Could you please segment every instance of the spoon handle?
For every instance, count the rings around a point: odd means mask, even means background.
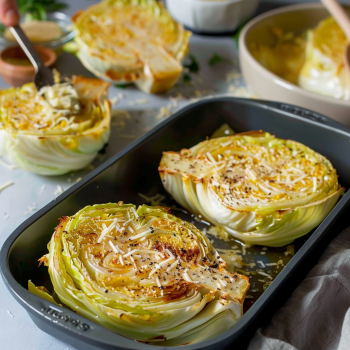
[[[9,28],[12,33],[34,67],[37,73],[40,68],[45,66],[41,58],[28,38],[20,26],[21,25],[17,25]]]
[[[343,31],[347,38],[348,42],[350,42],[350,21],[349,17],[343,8],[338,2],[337,0],[321,0],[321,1],[336,21]]]

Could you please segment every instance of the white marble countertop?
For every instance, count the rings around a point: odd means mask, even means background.
[[[122,89],[111,87],[109,91],[110,99],[119,101],[113,106],[112,131],[109,144],[105,155],[100,156],[92,163],[95,168],[136,139],[177,109],[204,96],[222,94],[246,96],[247,92],[240,76],[237,58],[237,49],[234,40],[229,37],[214,37],[193,35],[190,44],[190,54],[196,58],[200,66],[199,74],[192,74],[192,86],[181,81],[169,93],[158,95],[148,95],[131,86]],[[92,167],[63,176],[46,177],[33,174],[18,168],[14,169],[6,165],[6,159],[0,157],[0,186],[9,181],[13,181],[12,185],[0,192],[0,247],[16,227],[36,211],[57,197],[61,189],[64,191],[91,171]],[[24,348],[28,350],[65,350],[73,348],[38,329],[25,311],[10,294],[1,278],[0,283],[0,348],[10,350],[16,350]],[[63,73],[91,76],[74,56],[64,53],[57,61],[57,68]],[[76,0],[68,2],[70,7],[64,11],[70,15],[80,8],[84,8],[97,1],[89,0]],[[222,62],[210,67],[209,60],[215,53],[226,59],[230,63]],[[0,89],[8,87],[6,83],[0,79]]]

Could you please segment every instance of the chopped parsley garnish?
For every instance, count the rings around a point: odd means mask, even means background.
[[[192,79],[190,75],[191,74],[186,73],[184,74],[183,75],[183,80],[186,84],[187,83],[192,81]]]
[[[213,54],[213,55],[208,62],[208,63],[210,66],[214,66],[215,64],[223,62],[225,63],[232,64],[232,62],[228,59],[221,56],[216,53]]]
[[[247,23],[249,20],[250,19],[246,19],[241,25],[242,26],[239,26],[236,32],[232,37],[232,38],[235,42],[236,44],[236,48],[238,48],[239,44],[239,37],[241,32],[243,28]]]
[[[125,89],[126,85],[124,84],[114,84],[114,87],[122,89]]]
[[[200,68],[199,64],[197,60],[193,55],[189,55],[188,60],[189,58],[190,62],[182,65],[188,69],[190,73],[198,73],[200,69]]]

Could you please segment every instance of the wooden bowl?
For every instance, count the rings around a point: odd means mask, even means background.
[[[26,83],[34,81],[35,71],[34,66],[30,65],[26,66],[19,63],[21,61],[27,60],[27,57],[21,47],[17,46],[10,46],[0,51],[0,73],[4,81],[5,81],[12,86],[19,87]],[[56,60],[56,56],[55,52],[49,49],[39,46],[35,46],[36,50],[44,62],[45,66],[49,66],[53,64]]]

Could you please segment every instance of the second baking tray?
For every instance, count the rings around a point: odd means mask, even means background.
[[[177,151],[183,148],[189,148],[213,134],[222,124],[226,123],[237,132],[261,129],[282,138],[295,140],[303,143],[330,159],[339,174],[339,181],[346,188],[350,188],[350,133],[346,128],[323,116],[300,108],[284,104],[231,98],[213,98],[189,106],[178,112],[98,168],[27,220],[10,235],[2,248],[0,258],[1,271],[7,287],[19,303],[26,309],[33,320],[42,330],[80,349],[88,350],[97,349],[154,349],[154,346],[136,342],[113,332],[67,309],[62,308],[32,294],[27,289],[28,280],[32,280],[36,285],[43,285],[52,290],[47,268],[38,266],[37,260],[47,252],[47,245],[60,216],[72,215],[85,206],[92,204],[123,201],[127,203],[141,204],[145,202],[139,193],[151,196],[159,193],[167,196],[160,181],[157,168],[163,151]],[[182,346],[183,350],[198,349],[214,349],[223,348],[239,338],[261,311],[268,301],[276,295],[283,284],[321,238],[327,234],[332,224],[349,203],[350,192],[347,192],[323,222],[311,233],[295,241],[297,253],[262,295],[255,302],[234,327],[219,336],[201,343]],[[194,217],[179,212],[182,218],[192,221]],[[203,224],[196,222],[198,228],[203,228]],[[168,196],[167,203],[174,204]],[[215,246],[223,243],[217,240]]]

